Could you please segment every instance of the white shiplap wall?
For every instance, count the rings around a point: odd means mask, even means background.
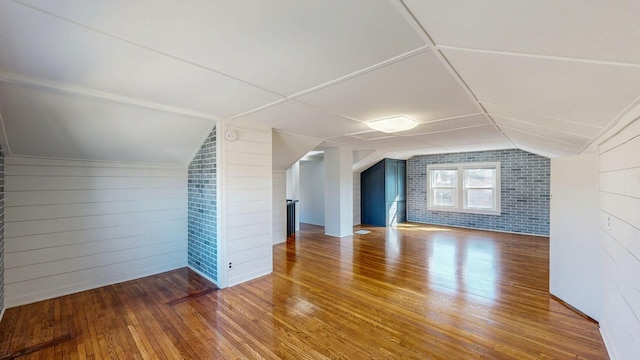
[[[272,242],[273,244],[277,244],[285,242],[287,237],[286,234],[286,171],[273,171],[272,181],[273,205],[272,209],[273,213],[273,219]]]
[[[5,237],[6,300],[9,307],[67,294],[186,266],[187,254],[187,172],[184,166],[148,165],[42,159],[34,158],[6,157],[6,182]]]
[[[226,254],[226,263],[233,262],[233,268],[226,273],[226,285],[231,286],[272,272],[272,206],[272,135],[271,130],[248,129],[228,126],[226,130],[236,130],[239,138],[234,141],[225,141],[225,151],[222,156],[223,166],[222,173],[224,177],[223,186],[225,208],[221,212],[224,217],[223,223]]]
[[[361,225],[361,197],[360,174],[361,173],[357,172],[353,174],[353,225]]]
[[[604,339],[612,359],[635,359],[640,353],[640,120],[636,120],[626,128],[600,145],[599,151],[600,187],[600,225],[602,236],[604,283],[602,317],[600,323]]]

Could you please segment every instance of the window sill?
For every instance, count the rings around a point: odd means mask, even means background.
[[[500,216],[502,211],[498,210],[483,210],[461,209],[448,208],[436,207],[429,207],[428,206],[427,211],[431,211],[452,212],[459,213],[476,214],[485,215]]]

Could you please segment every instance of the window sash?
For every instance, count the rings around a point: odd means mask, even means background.
[[[427,166],[427,174],[428,182],[427,186],[428,200],[428,209],[435,210],[500,215],[500,162],[495,163],[478,163],[433,165]],[[442,170],[456,171],[456,184],[443,184],[435,179],[437,172]],[[470,177],[475,170],[491,170],[490,174],[484,174],[484,179],[480,179],[479,183],[475,181],[471,181]],[[437,194],[443,194],[443,190],[448,190],[452,193],[451,198],[447,201],[443,202],[443,198],[437,199]],[[490,177],[490,181],[486,180]],[[438,181],[439,185],[435,185]]]

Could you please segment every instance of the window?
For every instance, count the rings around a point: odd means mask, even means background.
[[[428,186],[428,206],[430,210],[451,211],[500,215],[500,163],[470,163],[468,164],[455,164],[431,165],[427,166]]]

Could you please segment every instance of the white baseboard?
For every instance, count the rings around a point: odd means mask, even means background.
[[[8,308],[24,305],[40,301],[50,299],[97,288],[132,280],[184,267],[187,265],[184,261],[175,261],[170,263],[159,266],[154,266],[141,269],[137,271],[104,278],[97,279],[87,282],[73,284],[59,288],[49,289],[42,291],[13,297],[9,298],[5,298],[5,307]]]
[[[601,325],[599,329],[606,349],[611,360],[616,360],[620,359],[617,355],[615,349],[612,339],[608,336],[608,331],[602,326]]]

